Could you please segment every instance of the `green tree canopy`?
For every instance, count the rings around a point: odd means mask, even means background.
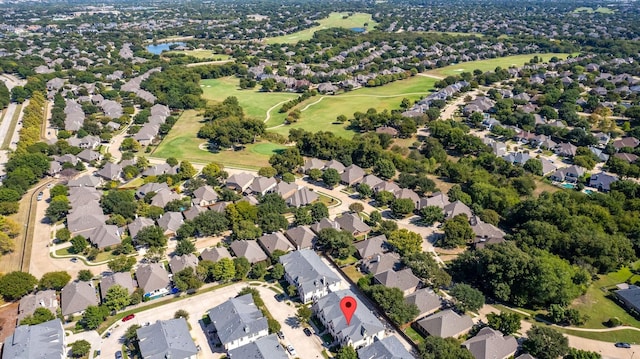
[[[16,300],[33,291],[38,281],[34,276],[28,273],[17,271],[10,272],[0,277],[0,295],[2,295],[5,300],[10,301]]]
[[[523,344],[523,350],[526,352],[539,359],[554,359],[563,356],[569,352],[568,339],[561,333],[549,327],[543,327],[534,325],[527,333],[527,338]]]
[[[44,274],[41,278],[38,285],[39,290],[53,289],[57,291],[61,290],[71,279],[71,276],[65,271],[58,271],[54,272],[49,272]]]

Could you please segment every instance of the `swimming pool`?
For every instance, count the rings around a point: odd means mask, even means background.
[[[577,186],[575,184],[569,183],[564,183],[560,186],[566,189],[573,189]]]

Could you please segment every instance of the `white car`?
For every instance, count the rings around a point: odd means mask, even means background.
[[[294,348],[291,344],[288,344],[287,347],[287,351],[288,351],[290,355],[295,357],[297,354]]]

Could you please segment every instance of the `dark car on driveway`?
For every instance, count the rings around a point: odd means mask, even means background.
[[[622,342],[615,343],[615,346],[619,348],[631,348],[631,345],[628,343],[623,342]]]
[[[121,351],[117,351],[115,354],[115,358],[117,359],[121,359],[123,358],[122,353]]]
[[[312,334],[312,333],[309,328],[304,328],[303,331],[306,335],[306,336],[310,337]]]

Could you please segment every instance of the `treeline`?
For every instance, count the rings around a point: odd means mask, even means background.
[[[7,87],[3,81],[0,81],[0,110],[6,108],[9,104],[11,99],[11,95]]]
[[[43,95],[38,92],[34,92],[29,105],[24,109],[23,122],[23,127],[20,131],[19,141],[16,150],[10,158],[5,167],[7,174],[0,189],[0,214],[6,215],[17,212],[19,206],[18,202],[23,194],[34,184],[45,175],[49,167],[49,161],[46,154],[46,150],[36,144],[40,139],[41,128],[44,117],[44,113],[46,101]]]
[[[279,113],[284,113],[288,111],[300,103],[312,97],[317,95],[317,91],[316,90],[312,90],[310,91],[308,90],[296,98],[287,102],[279,109]]]
[[[162,71],[154,73],[145,81],[140,86],[155,95],[160,103],[164,104],[172,108],[181,109],[190,109],[204,107],[205,102],[201,97],[202,91],[200,84],[200,79],[212,79],[239,74],[246,72],[246,68],[241,65],[231,63],[219,66],[200,66],[188,68],[181,66],[169,66]]]

